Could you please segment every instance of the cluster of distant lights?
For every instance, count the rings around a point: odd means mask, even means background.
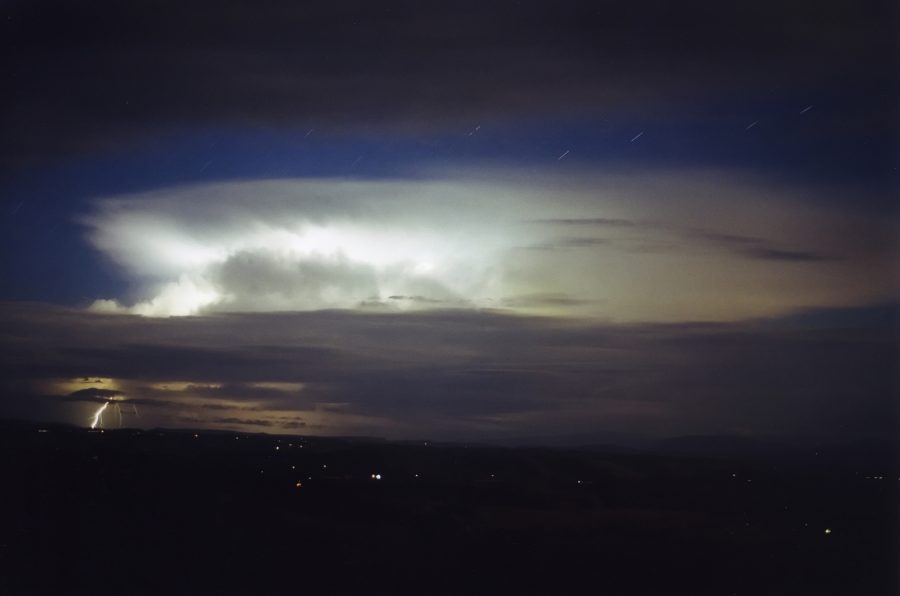
[[[92,419],[90,427],[91,430],[98,430],[102,433],[103,429],[96,428],[101,418],[102,413],[108,406],[110,402],[104,402],[97,411]],[[863,478],[867,480],[884,480],[889,477],[882,475],[871,475]],[[379,473],[371,473],[370,478],[374,480],[381,480],[383,476]],[[38,428],[37,433],[46,433],[51,432],[46,428]],[[576,485],[583,485],[584,481],[580,479],[576,480]],[[193,433],[193,439],[199,439],[200,434]],[[731,477],[735,479],[738,477],[738,473],[732,473]],[[303,443],[299,443],[295,446],[299,448],[304,448]],[[240,440],[240,435],[235,435],[233,440]],[[280,445],[275,445],[275,451],[280,451]],[[424,441],[423,446],[429,446],[429,441]],[[750,484],[753,480],[748,478],[744,480]],[[288,447],[295,447],[294,443],[288,443]],[[491,473],[490,478],[495,480],[495,474]],[[327,465],[323,464],[323,469],[327,469]],[[416,473],[414,477],[418,478],[420,474]],[[896,479],[900,482],[900,476]],[[296,465],[291,468],[295,469]]]
[[[372,481],[380,481],[384,478],[380,472],[372,472],[369,477]],[[831,535],[833,532],[832,528],[825,528],[823,533],[827,536]],[[303,484],[301,480],[297,480],[294,486],[298,489],[302,488]],[[584,481],[579,479],[575,481],[578,486],[584,486]],[[496,480],[495,473],[489,474],[491,480]],[[866,478],[883,479],[883,476],[866,477]],[[732,473],[731,478],[738,478],[738,473]],[[275,451],[280,451],[280,445],[275,445]],[[413,478],[419,478],[419,473],[414,473]],[[296,466],[291,464],[291,470],[296,470]],[[323,464],[322,468],[327,470],[327,464]],[[747,482],[752,482],[752,479],[746,479]],[[428,442],[424,442],[424,446],[428,446]],[[260,474],[264,474],[264,470],[260,470]],[[750,527],[750,521],[745,524]],[[311,475],[306,478],[312,480]],[[292,442],[288,446],[293,447]],[[239,439],[236,435],[235,439]],[[808,524],[803,525],[808,527]]]
[[[380,481],[385,477],[379,472],[372,472],[369,477],[371,480]],[[866,476],[865,479],[880,480],[885,479],[885,476]],[[297,480],[294,485],[295,489],[300,489],[304,486],[301,480]],[[824,535],[831,535],[834,531],[830,528],[824,528]],[[97,414],[97,418],[108,405],[106,401]],[[48,433],[48,429],[41,428],[36,431],[39,433]],[[584,485],[584,480],[578,479],[575,483],[580,486]],[[197,433],[193,433],[193,438],[197,439],[201,436]],[[491,473],[489,478],[496,480],[495,474]],[[280,451],[280,445],[275,445],[275,451]],[[414,473],[412,477],[416,478],[420,477],[419,473]],[[303,443],[298,443],[297,448],[303,448]],[[731,478],[737,478],[738,474],[732,473]],[[327,469],[327,464],[322,464],[322,469]],[[296,470],[296,465],[291,465],[291,470]],[[260,474],[264,474],[265,470],[260,468]],[[294,443],[289,443],[288,447],[294,447]],[[234,439],[239,441],[240,437],[236,435]],[[307,476],[307,480],[312,480],[312,476]],[[747,479],[746,482],[752,482],[752,479]],[[428,442],[424,442],[424,446],[428,446]],[[91,429],[95,429],[92,424]],[[900,476],[897,480],[900,481]],[[749,527],[749,522],[746,523]]]

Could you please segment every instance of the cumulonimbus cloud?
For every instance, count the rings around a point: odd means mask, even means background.
[[[83,220],[92,244],[126,273],[139,299],[129,305],[116,296],[98,296],[94,310],[164,316],[219,312],[315,310],[326,308],[410,309],[459,307],[509,308],[523,311],[625,319],[740,318],[813,305],[840,305],[885,297],[884,276],[869,276],[887,260],[885,224],[804,201],[801,192],[725,172],[648,172],[616,177],[581,173],[569,178],[533,175],[526,185],[506,171],[481,171],[427,179],[391,180],[294,179],[219,182],[101,199]],[[515,296],[566,295],[566,301],[516,301]],[[855,283],[833,284],[841,276]]]

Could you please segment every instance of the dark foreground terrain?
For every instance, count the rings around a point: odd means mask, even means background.
[[[102,433],[64,427],[7,423],[2,426],[2,486],[0,530],[0,594],[255,594],[390,593],[792,595],[897,595],[897,468],[892,459],[832,453],[753,454],[744,456],[696,455],[697,444],[670,445],[670,453],[495,448],[201,432],[109,430]]]

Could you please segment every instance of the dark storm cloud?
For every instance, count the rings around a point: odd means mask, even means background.
[[[780,249],[763,246],[750,246],[741,250],[740,253],[757,260],[781,261],[806,262],[816,262],[833,260],[833,257],[819,253],[806,251],[800,251]]]
[[[227,344],[210,348],[202,347],[186,347],[162,344],[154,345],[128,343],[124,341],[104,348],[96,347],[61,346],[55,351],[54,358],[43,361],[24,363],[17,373],[30,375],[36,372],[54,377],[75,377],[78,370],[92,370],[100,368],[116,371],[116,376],[131,379],[186,379],[198,382],[238,382],[258,375],[267,380],[292,379],[293,375],[285,369],[285,363],[290,362],[309,371],[325,370],[325,365],[340,361],[341,356],[328,349],[282,346],[253,346],[239,351],[228,349]]]
[[[141,407],[160,408],[176,411],[184,409],[185,405],[182,401],[169,400],[162,397],[133,397],[129,396],[127,400],[129,404],[133,404]],[[231,411],[235,409],[234,407],[229,405],[201,403],[194,406],[196,408],[201,410],[218,411]],[[168,392],[160,392],[141,387],[134,393],[139,396],[152,395],[156,393],[168,396]],[[256,407],[248,407],[243,409],[250,411],[259,410]]]
[[[122,391],[98,388],[88,388],[74,391],[63,398],[70,401],[86,401],[98,403],[103,403],[109,401],[114,398],[123,396]]]
[[[630,228],[640,225],[632,220],[617,218],[591,218],[570,218],[544,219],[534,220],[534,223],[551,224],[567,226],[603,227],[607,226],[612,227],[623,227]]]
[[[586,248],[609,245],[611,241],[605,238],[587,237],[578,236],[580,237],[561,237],[552,239],[547,242],[531,245],[524,248],[531,250],[560,250]]]
[[[819,262],[834,260],[834,257],[817,252],[786,249],[761,238],[711,232],[703,230],[688,230],[684,232],[686,236],[709,246],[726,250],[738,255],[752,259],[768,261]]]
[[[567,114],[663,105],[704,94],[713,88],[731,95],[762,86],[789,87],[800,83],[884,88],[894,83],[894,2],[717,2],[675,3],[651,0],[624,3],[564,2],[288,2],[169,2],[6,2],[2,9],[3,65],[7,91],[1,96],[2,164],[20,163],[51,154],[101,147],[108,148],[187,126],[298,127],[332,129],[468,130],[481,119],[533,114]],[[873,96],[868,114],[876,114],[874,126],[884,126],[884,114],[893,113],[888,94]]]
[[[266,407],[278,407],[287,405],[297,407],[309,404],[297,390],[289,390],[257,385],[250,383],[230,383],[214,384],[192,383],[182,386],[171,387],[165,382],[153,384],[141,383],[129,384],[128,397],[129,403],[154,407],[179,408],[184,404],[176,400],[191,398],[197,408],[205,410],[231,410],[258,411]],[[236,404],[250,404],[238,407]]]
[[[619,324],[517,316],[491,311],[439,311],[383,314],[346,311],[225,315],[163,319],[99,315],[39,306],[7,305],[1,317],[6,333],[0,340],[0,370],[6,379],[0,407],[4,412],[53,417],[46,400],[27,399],[51,378],[96,376],[115,380],[126,400],[165,414],[168,422],[214,427],[231,424],[285,429],[292,420],[337,433],[348,431],[404,437],[436,436],[498,438],[515,434],[615,433],[657,435],[699,432],[886,436],[893,433],[897,391],[897,306],[823,312],[791,318],[739,323]],[[96,402],[96,390],[82,395]]]
[[[403,301],[422,304],[440,304],[447,301],[434,299],[418,295],[409,296],[403,295],[392,295],[387,297],[389,301]]]
[[[629,251],[636,250],[642,252],[669,252],[681,245],[693,245],[717,251],[727,252],[739,257],[763,261],[810,263],[834,261],[840,257],[814,251],[790,249],[760,237],[731,234],[654,222],[622,219],[594,218],[536,219],[534,223],[546,224],[567,227],[600,228],[618,228],[635,233],[631,236],[625,235],[613,239],[606,237],[582,236],[562,236],[543,243],[523,247],[530,250],[550,251],[583,248],[606,247]]]
[[[563,306],[577,306],[591,303],[593,302],[583,300],[564,293],[552,292],[554,293],[533,293],[506,297],[501,302],[503,306],[515,308],[520,307]]]
[[[247,425],[251,426],[268,427],[273,426],[273,422],[268,420],[260,419],[248,419],[229,417],[224,418],[214,419],[210,422],[217,424],[234,425],[238,425],[242,426]]]

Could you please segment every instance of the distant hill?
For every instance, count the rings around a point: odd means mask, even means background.
[[[818,461],[825,465],[840,465],[863,469],[900,469],[900,444],[897,440],[869,439],[858,439],[836,440],[822,437],[814,438],[757,438],[735,435],[692,435],[664,439],[653,444],[649,450],[658,454],[723,459],[754,459],[805,460]]]

